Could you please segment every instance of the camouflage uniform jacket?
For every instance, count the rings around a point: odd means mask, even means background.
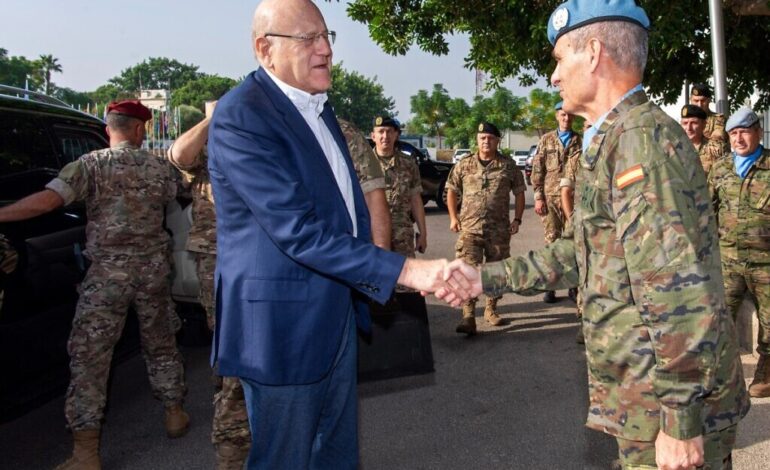
[[[165,205],[176,197],[178,192],[183,190],[181,176],[165,158],[157,157],[126,142],[122,142],[114,147],[93,151],[66,165],[45,187],[57,193],[63,198],[65,205],[77,200],[85,200],[88,220],[86,227],[87,253],[91,259],[122,258],[139,255],[143,256],[167,252],[169,245],[169,236],[163,227]]]
[[[484,291],[494,296],[506,291],[534,294],[538,291],[580,286],[584,297],[584,319],[589,380],[589,427],[630,440],[653,442],[660,430],[677,439],[687,439],[733,426],[748,412],[749,405],[737,349],[735,327],[725,305],[715,216],[710,203],[705,175],[697,164],[697,156],[680,126],[638,91],[621,101],[607,116],[583,156],[577,173],[574,221],[574,240],[561,239],[526,257],[488,264],[482,271]]]
[[[205,147],[192,163],[188,166],[180,165],[175,162],[170,162],[183,172],[184,179],[189,183],[192,196],[192,225],[189,232],[186,247],[188,251],[211,254],[216,254],[216,216],[213,196],[208,169],[208,157]]]
[[[411,211],[411,196],[421,194],[422,190],[421,181],[418,167],[413,157],[406,155],[399,151],[395,151],[393,156],[389,158],[377,156],[385,179],[386,197],[391,212],[392,226],[394,230],[400,227],[413,227],[413,222]]]
[[[727,136],[725,130],[725,124],[726,122],[724,114],[716,113],[709,111],[704,131],[704,138],[711,140],[717,140],[723,142],[727,142]]]
[[[725,142],[717,139],[705,139],[701,143],[701,144],[697,149],[701,165],[703,168],[705,173],[708,174],[713,164],[724,156],[729,152],[729,147]]]
[[[770,263],[770,150],[764,149],[761,155],[748,172],[746,178],[742,179],[737,175],[733,158],[724,158],[715,163],[709,175],[709,185],[715,210],[719,221],[719,242],[723,261],[741,262]]]
[[[365,195],[373,190],[385,188],[385,178],[381,167],[374,152],[362,133],[347,120],[337,119],[346,140],[348,146],[361,189]]]
[[[565,166],[570,157],[581,152],[582,144],[582,137],[574,132],[566,147],[562,145],[556,130],[544,134],[538,144],[537,151],[533,159],[531,181],[534,189],[535,199],[543,199],[543,196],[559,198],[560,192],[560,181],[563,175]]]
[[[494,233],[510,233],[510,195],[512,191],[516,195],[524,193],[526,187],[522,173],[511,159],[499,155],[486,166],[480,163],[477,152],[464,158],[454,166],[447,180],[446,187],[454,191],[463,200],[459,217],[462,232],[477,235],[490,236]]]

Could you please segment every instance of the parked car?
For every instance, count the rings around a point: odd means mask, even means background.
[[[531,180],[531,176],[533,165],[534,156],[537,152],[537,145],[532,145],[529,150],[527,159],[526,160],[524,168],[525,178],[527,184],[532,186]]]
[[[396,144],[396,148],[405,154],[414,157],[420,172],[422,187],[422,195],[423,203],[426,204],[433,199],[440,210],[446,210],[445,189],[446,180],[453,165],[447,162],[440,162],[432,160],[424,153],[419,149],[407,142],[398,140]],[[374,143],[371,139],[367,138],[370,145],[374,148]]]
[[[86,213],[84,203],[78,202],[23,222],[0,223],[0,232],[6,236],[18,254],[18,265],[14,271],[0,280],[0,287],[4,292],[4,299],[0,313],[0,369],[4,373],[0,384],[0,422],[13,418],[63,392],[69,379],[69,358],[66,347],[77,300],[77,287],[85,273],[88,261],[84,258]],[[61,102],[47,96],[0,85],[0,205],[6,205],[43,189],[62,167],[86,153],[109,146],[104,123],[100,119],[73,109]],[[128,315],[123,335],[115,350],[115,360],[119,361],[136,353],[139,348],[138,323],[133,313]]]
[[[517,150],[512,154],[512,158],[518,167],[523,168],[525,167],[527,158],[529,157],[530,152],[527,150]]]
[[[456,149],[453,155],[452,159],[452,163],[454,164],[458,163],[461,159],[470,154],[471,154],[471,150],[469,149]]]

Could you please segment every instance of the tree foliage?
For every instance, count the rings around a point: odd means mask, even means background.
[[[115,86],[122,91],[137,92],[141,89],[179,89],[189,82],[199,78],[203,75],[198,72],[198,66],[181,63],[177,60],[162,57],[158,58],[150,58],[138,64],[121,71],[120,75],[110,79],[109,83]]]
[[[347,10],[350,17],[368,25],[370,36],[385,52],[396,55],[405,54],[413,45],[433,54],[442,55],[449,53],[447,38],[450,34],[467,33],[470,37],[471,51],[465,59],[466,67],[489,72],[492,86],[514,76],[523,86],[533,85],[537,76],[549,77],[555,66],[546,34],[549,15],[563,0],[512,0],[493,2],[486,0],[469,0],[461,2],[438,0],[352,0]],[[639,0],[651,19],[650,52],[644,83],[651,93],[666,103],[676,102],[684,82],[706,82],[712,75],[712,58],[708,3],[701,0]],[[756,90],[760,96],[759,109],[770,107],[770,64],[760,51],[770,42],[770,22],[764,16],[740,16],[734,12],[741,4],[752,3],[746,0],[725,0],[724,20],[730,101],[733,106],[740,104]]]
[[[332,73],[332,86],[328,93],[328,98],[338,117],[349,121],[365,132],[372,129],[372,119],[378,115],[394,115],[395,102],[392,97],[387,97],[381,84],[377,83],[377,77],[370,79],[354,71],[348,71],[343,68],[343,63],[333,64]]]
[[[203,112],[197,108],[193,106],[185,105],[179,105],[180,125],[180,134],[185,132],[204,119],[205,116]]]
[[[223,95],[238,83],[233,79],[216,75],[202,75],[201,77],[188,82],[180,88],[172,91],[172,97],[171,102],[172,106],[187,105],[193,106],[204,112],[204,106],[206,101],[218,100]]]
[[[51,74],[54,72],[61,73],[63,69],[57,58],[50,55],[41,55],[36,62],[38,69],[37,71],[43,79],[43,92],[49,95],[52,91]]]
[[[34,60],[30,60],[22,56],[9,56],[6,49],[0,47],[0,84],[23,88],[28,84],[30,90],[38,91],[42,83],[37,62]]]
[[[555,106],[561,99],[558,92],[550,92],[539,89],[535,89],[530,92],[528,103],[526,107],[526,123],[524,129],[528,132],[535,133],[539,136],[556,128],[558,124],[555,117]]]
[[[442,147],[442,138],[445,134],[444,131],[446,127],[453,119],[451,112],[457,110],[460,104],[456,103],[450,107],[452,100],[447,91],[442,84],[434,84],[430,93],[426,90],[419,90],[417,94],[410,97],[410,101],[411,111],[414,115],[406,129],[411,133],[423,134],[438,137],[438,146]]]
[[[524,112],[527,102],[526,98],[517,97],[512,94],[510,90],[498,87],[490,97],[476,96],[473,103],[466,112],[452,115],[451,125],[446,127],[447,145],[456,146],[463,148],[472,146],[475,142],[475,137],[479,124],[484,121],[490,122],[501,130],[519,130],[524,128]]]

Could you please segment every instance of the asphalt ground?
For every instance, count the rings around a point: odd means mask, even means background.
[[[584,351],[574,340],[577,328],[573,305],[562,290],[557,304],[543,304],[540,297],[505,296],[498,306],[507,324],[489,328],[481,318],[483,301],[477,306],[478,336],[469,338],[453,333],[461,313],[428,298],[428,310],[435,367],[435,373],[359,384],[361,468],[366,470],[417,469],[607,469],[617,453],[613,438],[584,427],[588,404]],[[184,348],[189,392],[185,404],[192,417],[190,434],[174,441],[164,437],[162,406],[152,398],[142,359],[139,355],[117,366],[113,372],[101,447],[104,469],[213,469],[213,451],[209,442],[212,387],[207,348]],[[65,427],[61,397],[16,420],[0,425],[0,469],[49,469],[63,461],[71,451],[71,438]],[[734,461],[736,470],[770,469],[770,399],[754,400],[752,410],[740,426]],[[453,257],[456,235],[448,231],[448,216],[430,204],[427,209],[429,247],[425,257]],[[511,238],[512,255],[542,246],[542,227],[532,209],[532,195],[530,190],[521,233]],[[753,375],[753,356],[744,356],[747,377]]]

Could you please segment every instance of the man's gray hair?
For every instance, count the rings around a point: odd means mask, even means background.
[[[582,51],[591,38],[596,38],[601,42],[607,54],[620,69],[638,71],[642,76],[646,66],[648,54],[648,32],[640,26],[626,21],[607,21],[590,24],[567,33],[572,43],[574,51]]]
[[[135,126],[137,122],[141,122],[141,120],[119,113],[111,112],[107,114],[106,122],[108,126],[112,129],[125,132],[131,130]]]

